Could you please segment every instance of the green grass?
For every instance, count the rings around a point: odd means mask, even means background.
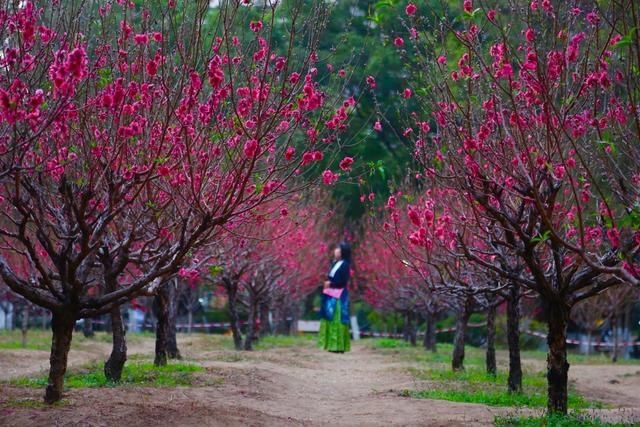
[[[410,393],[410,397],[444,400],[458,402],[483,404],[489,406],[513,407],[545,408],[547,405],[547,396],[545,392],[535,391],[536,392],[527,391],[520,393],[510,393],[505,389],[499,389],[479,387],[480,388],[456,389],[437,389],[416,391]],[[570,408],[583,409],[595,407],[593,403],[587,401],[581,396],[574,393],[569,393],[569,404]]]
[[[50,330],[34,329],[30,329],[27,334],[27,344],[25,348],[29,350],[36,350],[49,351],[51,347],[52,334]],[[0,330],[0,350],[11,350],[22,349],[22,337],[21,330]],[[96,332],[94,338],[85,338],[81,331],[75,331],[73,335],[71,349],[78,348],[94,342],[104,342],[111,343],[112,339],[111,334],[104,332]],[[134,333],[127,333],[127,341],[132,344],[140,342],[147,339],[154,339],[155,335],[151,332],[136,332]]]
[[[547,404],[547,382],[545,372],[538,371],[532,372],[524,370],[523,375],[523,393],[512,394],[507,391],[508,372],[504,369],[499,369],[495,377],[486,373],[484,349],[469,346],[465,347],[464,371],[455,372],[450,368],[453,346],[448,343],[438,344],[438,353],[433,353],[420,347],[412,347],[401,340],[384,338],[372,340],[368,345],[378,351],[400,357],[415,363],[409,371],[417,379],[430,382],[428,388],[403,391],[402,396],[484,404],[490,406],[545,408]],[[571,388],[569,394],[569,406],[576,409],[597,408],[603,406],[598,402],[588,401]]]
[[[311,335],[275,335],[273,336],[266,336],[261,338],[256,342],[255,347],[256,350],[266,350],[276,348],[289,348],[299,346],[307,346],[311,344],[315,341],[315,336]]]
[[[136,385],[161,387],[184,386],[193,385],[193,374],[204,371],[202,367],[191,363],[173,362],[161,367],[155,367],[150,361],[133,361],[125,364],[120,383],[114,383],[107,380],[104,374],[104,363],[98,363],[92,364],[80,369],[68,371],[65,377],[65,386],[69,388],[86,388],[109,387],[121,385]],[[42,387],[47,385],[47,376],[35,378],[19,378],[9,382],[14,385],[32,387]]]
[[[624,423],[610,423],[602,421],[600,418],[582,414],[578,412],[564,416],[560,415],[528,416],[516,416],[512,415],[504,416],[499,416],[494,419],[495,425],[499,427],[590,427],[615,427],[629,425],[638,425],[634,422]]]

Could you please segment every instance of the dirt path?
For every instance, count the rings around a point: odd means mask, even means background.
[[[201,386],[159,389],[135,387],[69,390],[65,405],[49,408],[39,406],[42,390],[0,386],[0,425],[117,425],[140,426],[152,424],[159,426],[182,425],[260,426],[283,425],[450,426],[492,425],[496,414],[513,413],[513,409],[402,397],[402,391],[420,387],[407,372],[407,362],[369,349],[363,344],[355,344],[352,352],[340,355],[321,352],[310,345],[249,353],[210,349],[197,339],[183,339],[180,344],[184,355],[206,367]],[[640,418],[640,366],[616,366],[600,367],[572,366],[572,378],[586,397],[625,406],[624,412],[617,410],[598,411],[604,418],[626,421]],[[150,353],[153,347],[142,343],[140,349]]]

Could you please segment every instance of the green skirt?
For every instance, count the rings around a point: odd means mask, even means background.
[[[318,343],[319,347],[330,352],[346,352],[350,350],[350,338],[349,327],[341,322],[341,308],[340,301],[337,301],[336,310],[335,308],[333,319],[330,321],[321,318],[320,325]]]

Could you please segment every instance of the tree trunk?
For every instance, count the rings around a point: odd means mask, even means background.
[[[188,314],[188,321],[187,332],[190,336],[192,332],[193,322],[193,312],[191,308],[192,307],[189,307]]]
[[[255,333],[256,320],[257,316],[256,317],[257,311],[257,304],[252,299],[249,303],[249,308],[248,319],[247,332],[245,337],[244,348],[245,351],[249,351],[253,350],[253,344]]]
[[[233,337],[235,349],[238,350],[242,350],[242,334],[240,329],[239,320],[238,310],[237,305],[237,285],[227,285],[228,301],[228,305],[230,321],[230,325]]]
[[[52,343],[50,357],[50,367],[47,387],[45,393],[44,402],[51,404],[59,401],[62,397],[64,378],[67,366],[67,360],[72,338],[73,331],[75,324],[75,317],[64,309],[59,312],[53,313],[51,324],[52,332]]]
[[[547,361],[548,401],[548,409],[549,413],[567,414],[568,401],[568,376],[569,364],[567,360],[567,349],[566,340],[567,328],[569,317],[569,309],[565,304],[556,302],[549,305],[548,322],[548,335],[547,339],[549,350]]]
[[[408,311],[407,315],[408,331],[408,340],[412,346],[416,346],[417,344],[417,335],[415,317],[415,313],[412,311]]]
[[[427,312],[425,318],[426,322],[425,329],[425,334],[423,344],[426,350],[430,350],[435,353],[437,350],[436,345],[436,330],[435,326],[436,326],[435,316],[431,312]]]
[[[616,363],[618,360],[619,335],[618,330],[618,318],[617,313],[614,313],[611,318],[612,338],[613,343],[612,352],[612,363]]]
[[[509,353],[509,363],[508,386],[509,393],[522,393],[522,372],[520,348],[520,311],[519,307],[520,303],[520,288],[518,284],[511,284],[509,291],[509,296],[507,300],[507,337]]]
[[[168,354],[169,318],[169,305],[167,287],[167,282],[159,287],[154,298],[154,307],[157,320],[156,323],[156,334],[155,351],[154,366],[164,366],[167,364]]]
[[[271,327],[269,319],[269,305],[265,303],[260,305],[260,310],[259,314],[260,318],[260,324],[259,337],[263,337],[271,334]]]
[[[497,372],[496,353],[495,348],[496,328],[495,324],[496,312],[497,308],[494,302],[491,300],[487,314],[487,338],[486,361],[486,370],[488,374],[495,376]]]
[[[167,290],[168,313],[167,344],[167,354],[170,359],[182,359],[177,343],[177,319],[178,309],[177,286],[177,279],[166,284]]]
[[[22,348],[26,348],[27,344],[28,323],[29,321],[29,306],[30,305],[25,302],[23,309],[21,325],[22,344]]]
[[[453,344],[454,345],[452,360],[452,367],[454,371],[464,370],[465,344],[465,339],[466,331],[471,312],[465,304],[465,307],[461,309],[456,318],[456,327]]]
[[[93,330],[93,325],[92,318],[85,318],[83,324],[83,334],[86,338],[90,338],[94,337],[95,334]]]
[[[110,314],[112,329],[112,352],[104,367],[104,372],[107,380],[114,382],[119,382],[121,378],[123,368],[127,358],[126,334],[121,312],[120,307],[115,307],[111,310]]]

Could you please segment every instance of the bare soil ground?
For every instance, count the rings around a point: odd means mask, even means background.
[[[39,389],[0,385],[0,425],[23,426],[67,425],[88,426],[158,426],[207,425],[218,426],[357,425],[450,426],[493,425],[495,415],[513,413],[514,409],[403,397],[402,390],[420,387],[407,372],[408,363],[404,360],[372,350],[362,343],[355,343],[352,352],[345,354],[329,354],[315,349],[311,344],[246,353],[217,349],[203,336],[181,337],[180,344],[184,356],[206,367],[205,372],[200,374],[203,386],[168,388],[128,387],[69,390],[62,405],[46,407],[40,403],[43,390]],[[586,398],[605,402],[615,409],[597,410],[597,415],[609,420],[631,421],[640,419],[640,366],[626,365],[574,365],[571,369],[571,379]],[[47,366],[47,352],[31,350],[0,350],[0,380],[39,373]],[[81,365],[93,360],[103,360],[110,350],[107,343],[85,344],[71,353],[70,365]],[[130,346],[130,353],[152,354],[153,346],[152,339]],[[544,363],[534,360],[526,362],[534,365]]]

